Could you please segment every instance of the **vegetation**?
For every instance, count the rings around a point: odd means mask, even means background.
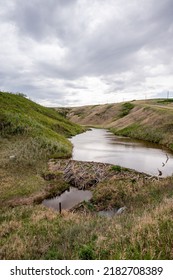
[[[11,208],[4,207],[0,209],[1,214],[0,245],[0,255],[1,259],[173,259],[173,254],[172,249],[173,243],[172,238],[173,224],[172,220],[173,206],[173,182],[170,177],[161,181],[149,181],[144,184],[140,182],[131,182],[127,180],[126,185],[122,180],[120,184],[116,181],[107,182],[105,188],[105,183],[99,184],[92,203],[101,203],[99,195],[102,195],[102,201],[110,210],[111,203],[117,201],[122,206],[126,204],[127,208],[123,215],[118,215],[112,218],[107,218],[99,215],[94,212],[87,212],[87,214],[78,213],[72,213],[63,211],[61,215],[57,212],[39,205],[28,205]],[[106,193],[109,192],[109,197]]]
[[[80,205],[72,212],[62,211],[61,215],[57,212],[38,204],[46,197],[61,193],[68,188],[68,184],[64,182],[63,175],[60,170],[49,171],[48,166],[54,159],[48,162],[48,158],[64,158],[71,155],[72,146],[66,138],[82,131],[81,127],[70,122],[55,110],[46,108],[34,103],[23,96],[0,92],[0,183],[0,259],[173,259],[173,242],[172,238],[173,226],[172,216],[173,210],[173,178],[169,177],[164,179],[150,178],[119,166],[113,166],[109,169],[111,176],[91,188],[93,195],[91,200]],[[168,145],[173,142],[168,130],[171,126],[172,111],[165,112],[165,108],[152,107],[151,105],[135,104],[135,108],[119,120],[119,115],[122,109],[122,104],[119,104],[116,113],[114,105],[108,107],[112,118],[117,119],[111,122],[113,128],[118,130],[127,129],[122,133],[134,133],[143,127],[150,129],[154,122],[162,137],[158,141]],[[98,211],[118,208],[124,206],[128,207],[122,215],[116,215],[112,218],[101,216]],[[99,106],[95,106],[104,123],[108,112]],[[167,143],[162,133],[163,129],[166,133]],[[157,134],[154,129],[152,138]],[[146,113],[150,119],[146,121]],[[100,114],[103,109],[104,115]]]
[[[163,103],[161,104],[167,103],[165,104],[173,103],[173,99],[171,98],[167,99],[169,98],[166,99],[158,100],[157,103]]]
[[[78,133],[82,131],[81,127],[77,125],[71,123],[66,119],[59,114],[54,110],[43,107],[27,99],[23,96],[0,92],[0,102],[1,106],[0,119],[0,129],[1,141],[9,140],[10,139],[14,142],[12,154],[15,154],[17,160],[21,161],[27,158],[37,159],[45,157],[65,157],[70,156],[72,147],[69,141],[65,138]],[[17,137],[18,142],[13,141]]]
[[[43,107],[29,100],[23,96],[8,93],[0,92],[0,104],[1,108],[0,115],[0,169],[1,185],[0,189],[1,199],[1,203],[10,200],[16,200],[20,201],[21,197],[26,199],[26,197],[35,195],[39,192],[42,192],[45,185],[45,183],[41,175],[46,168],[48,159],[53,157],[54,158],[67,157],[71,156],[72,146],[66,137],[83,131],[83,129],[78,125],[73,124],[61,116],[54,110]]]
[[[161,141],[163,138],[163,134],[154,127],[152,127],[152,128],[148,126],[142,127],[142,125],[135,123],[121,129],[117,129],[113,128],[111,130],[114,134],[119,135],[127,136],[133,138],[139,139],[155,143],[161,143]]]
[[[129,114],[131,110],[135,107],[135,105],[129,102],[125,102],[127,103],[123,103],[122,106],[121,113],[118,115],[121,117],[123,117]]]
[[[0,92],[0,96],[1,112],[0,116],[1,124],[1,135],[3,136],[19,134],[26,135],[37,136],[37,135],[41,136],[48,132],[48,137],[53,138],[57,138],[57,133],[62,135],[69,136],[74,135],[82,131],[80,126],[71,123],[65,118],[59,114],[53,109],[46,108],[33,102],[22,95],[21,94],[17,95],[12,94],[8,93]]]
[[[112,170],[116,171],[121,172],[122,168],[122,167],[118,165],[114,165],[113,167],[112,165]]]

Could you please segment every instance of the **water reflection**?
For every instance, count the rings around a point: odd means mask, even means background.
[[[62,209],[70,209],[79,203],[85,200],[86,201],[90,200],[92,196],[92,193],[89,191],[85,190],[78,190],[77,188],[71,187],[70,189],[66,191],[61,195],[51,199],[46,199],[41,203],[46,206],[52,208],[56,210],[59,210],[59,204],[61,201],[61,205]]]
[[[172,175],[173,171],[173,154],[167,150],[158,145],[147,142],[135,140],[126,137],[122,137],[116,136],[110,132],[104,129],[93,129],[91,130],[73,137],[69,140],[74,144],[73,153],[73,159],[83,161],[92,161],[108,163],[119,165],[130,168],[153,175],[159,175],[159,169],[164,176]]]

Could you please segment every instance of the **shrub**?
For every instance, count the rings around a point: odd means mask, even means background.
[[[114,171],[121,172],[122,169],[121,166],[117,165],[115,165],[110,168]]]
[[[135,106],[135,105],[129,102],[125,102],[127,103],[122,104],[121,113],[120,111],[119,117],[123,117],[129,114],[129,113]]]
[[[92,249],[91,245],[85,245],[80,249],[79,254],[79,258],[82,260],[94,260],[95,258],[93,248]]]

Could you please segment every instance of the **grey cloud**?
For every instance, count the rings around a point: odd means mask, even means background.
[[[60,0],[32,0],[28,1],[18,0],[14,1],[15,5],[12,11],[7,15],[10,21],[14,23],[18,29],[22,36],[27,36],[31,37],[37,41],[44,40],[48,37],[56,36],[65,39],[70,33],[68,29],[72,32],[71,25],[71,21],[73,17],[73,8],[77,0],[64,1]]]
[[[57,78],[67,80],[74,80],[80,76],[79,71],[74,71],[74,66],[68,65],[67,64],[65,68],[64,66],[60,67],[59,65],[54,64],[47,62],[41,61],[43,62],[38,62],[36,68],[37,68],[37,72],[41,74],[42,76],[51,77],[56,79]]]
[[[67,59],[71,64],[71,70],[62,71],[62,76],[67,75],[67,78],[70,77],[70,71],[74,76],[91,75],[99,75],[102,73],[117,71],[122,71],[130,65],[135,62],[133,54],[145,45],[149,46],[155,37],[161,29],[165,30],[164,26],[167,24],[168,20],[167,14],[170,10],[170,1],[166,1],[165,5],[157,3],[156,11],[154,12],[147,11],[148,16],[143,18],[136,14],[132,14],[129,19],[130,23],[130,29],[124,18],[117,27],[116,18],[111,20],[101,29],[94,33],[92,37],[85,33],[86,30],[81,28],[79,19],[74,19],[75,15],[75,10],[70,5],[70,10],[61,6],[63,1],[51,1],[49,5],[41,1],[37,1],[40,8],[36,10],[33,4],[33,0],[28,6],[24,5],[24,20],[21,22],[29,28],[30,33],[32,33],[38,38],[43,35],[42,32],[50,35],[53,31],[67,46],[71,47]],[[166,12],[166,17],[161,16],[161,12],[164,8]],[[138,17],[132,21],[131,16]],[[74,5],[75,1],[68,1]],[[52,11],[51,18],[50,16],[51,10]],[[150,1],[154,4],[156,2]]]
[[[88,89],[88,87],[84,86],[79,86],[81,85],[74,84],[70,82],[66,82],[65,85],[66,87],[74,89]]]
[[[1,12],[0,23],[5,24],[7,43],[4,48],[0,45],[0,87],[12,91],[22,91],[41,100],[41,98],[53,100],[54,96],[61,102],[70,102],[72,97],[68,98],[69,94],[74,94],[74,90],[79,91],[84,95],[88,90],[88,98],[91,93],[91,89],[86,82],[78,84],[78,80],[88,78],[96,78],[107,87],[103,93],[128,91],[132,87],[138,90],[143,87],[152,88],[152,83],[148,82],[148,78],[155,78],[158,74],[154,70],[149,73],[146,69],[153,69],[158,65],[163,65],[165,75],[171,75],[173,68],[172,56],[173,48],[173,21],[172,16],[173,0],[141,0],[139,6],[139,0],[128,1],[124,0],[69,0],[35,0],[25,1],[21,0],[5,1],[0,0],[0,14]],[[15,46],[15,54],[21,54],[20,59],[12,60],[11,47]],[[41,47],[45,44],[52,47],[45,49],[41,54]],[[11,36],[10,24],[15,27]],[[49,57],[50,51],[54,53],[53,59]],[[128,78],[124,77],[127,72],[131,73]],[[50,79],[54,81],[54,86],[51,85]],[[58,50],[64,50],[63,56]]]
[[[166,90],[155,93],[152,95],[154,99],[155,98],[167,98],[169,93],[169,98],[173,98],[173,91],[169,91],[168,89],[164,89]]]

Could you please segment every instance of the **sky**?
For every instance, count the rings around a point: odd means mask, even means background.
[[[169,91],[169,97],[173,97],[173,0],[41,0],[0,0],[0,91],[17,92],[26,94],[30,99],[45,106],[78,106],[92,104],[99,104],[119,102],[130,100],[151,98],[166,97]]]

